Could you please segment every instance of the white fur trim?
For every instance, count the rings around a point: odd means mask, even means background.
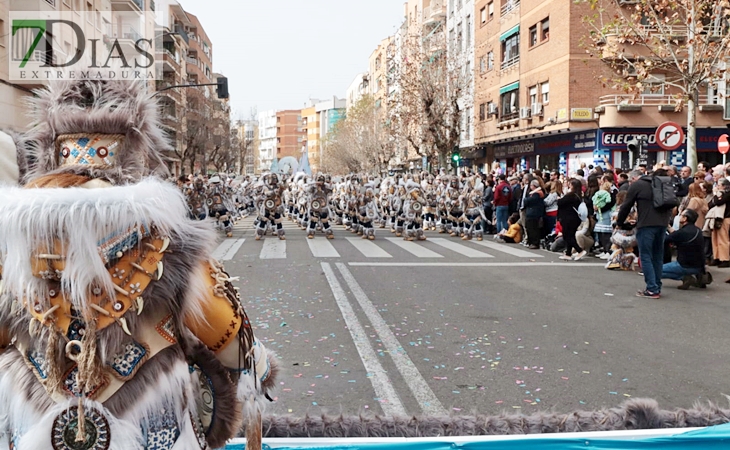
[[[0,132],[0,185],[6,184],[17,185],[19,180],[19,169],[17,161],[17,147],[11,136],[1,131]]]
[[[31,255],[38,246],[44,244],[50,249],[55,238],[66,244],[66,263],[62,283],[71,295],[71,301],[78,310],[85,310],[86,297],[92,284],[100,283],[108,292],[113,292],[112,281],[98,253],[97,242],[112,233],[143,225],[155,224],[162,234],[172,233],[178,225],[186,221],[187,207],[181,192],[174,186],[166,182],[151,178],[134,185],[96,189],[75,188],[59,189],[25,189],[14,187],[0,189],[0,263],[4,268],[5,292],[17,297],[28,296],[38,298],[46,298],[47,283],[31,275]]]

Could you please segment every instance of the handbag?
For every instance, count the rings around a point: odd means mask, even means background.
[[[726,205],[722,204],[724,205],[716,206],[710,209],[706,215],[705,222],[703,225],[703,231],[719,230],[722,228],[725,212]]]

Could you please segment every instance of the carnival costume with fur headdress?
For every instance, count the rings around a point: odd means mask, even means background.
[[[260,410],[274,383],[276,366],[272,355],[257,341],[229,276],[209,255],[216,236],[208,222],[190,221],[184,195],[174,186],[149,175],[166,172],[160,152],[170,149],[158,126],[156,104],[147,97],[142,85],[120,82],[73,82],[57,83],[34,98],[35,128],[9,142],[3,132],[1,153],[18,152],[21,169],[28,169],[26,186],[0,187],[0,260],[4,285],[0,299],[0,328],[4,350],[0,356],[0,449],[199,449],[220,447],[237,434],[244,418],[252,430],[260,427]],[[253,448],[257,434],[246,429]]]
[[[329,198],[332,192],[331,186],[327,183],[324,175],[320,174],[315,177],[315,181],[307,185],[305,191],[307,195],[308,224],[307,229],[307,236],[310,240],[314,238],[317,226],[321,226],[325,234],[328,239],[334,239],[333,231],[329,222],[330,217],[329,212]]]

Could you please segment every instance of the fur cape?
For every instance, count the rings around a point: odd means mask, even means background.
[[[143,82],[74,80],[49,83],[47,88],[34,91],[37,96],[28,98],[33,126],[26,134],[14,136],[18,151],[18,161],[26,181],[47,174],[73,173],[107,180],[116,185],[135,182],[150,174],[168,176],[164,153],[173,150],[160,126],[157,109],[157,102],[150,97]],[[123,134],[125,138],[121,148],[117,151],[116,164],[110,167],[104,166],[72,165],[59,167],[55,140],[59,135],[75,133]]]
[[[698,404],[688,409],[662,410],[654,399],[630,399],[618,407],[593,411],[576,411],[568,413],[540,412],[530,415],[504,413],[492,416],[479,414],[468,416],[412,416],[392,417],[373,415],[347,416],[343,415],[268,416],[263,419],[264,436],[269,438],[336,437],[380,438],[387,437],[424,437],[539,434],[552,433],[703,427],[730,423],[730,410],[712,403]]]

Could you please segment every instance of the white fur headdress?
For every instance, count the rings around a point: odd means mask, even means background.
[[[75,80],[52,82],[46,88],[35,91],[36,97],[29,99],[33,126],[18,144],[18,151],[30,162],[26,178],[30,179],[49,174],[71,173],[106,179],[115,184],[124,184],[137,181],[150,174],[166,176],[168,172],[163,152],[173,150],[160,126],[156,100],[149,95],[143,82]],[[56,141],[60,135],[89,134],[122,135],[123,139],[116,150],[115,163],[109,166],[75,164],[59,166],[59,152]]]

